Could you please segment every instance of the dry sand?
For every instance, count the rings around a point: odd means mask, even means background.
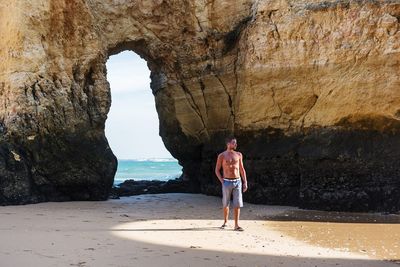
[[[144,266],[334,266],[400,266],[393,262],[378,260],[383,259],[398,260],[398,243],[398,216],[390,215],[367,218],[357,214],[314,213],[310,211],[303,211],[293,207],[245,204],[242,209],[241,222],[244,232],[232,231],[233,221],[230,221],[228,229],[218,229],[222,223],[221,198],[196,194],[158,194],[136,196],[101,202],[79,202],[45,203],[30,205],[0,207],[0,266]],[[363,229],[355,231],[359,223],[368,228],[363,235]],[[360,242],[346,241],[359,238]],[[377,236],[376,231],[383,234]],[[335,235],[336,230],[341,234]]]

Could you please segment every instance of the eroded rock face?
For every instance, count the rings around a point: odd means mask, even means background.
[[[249,185],[245,200],[257,203],[288,204],[309,208],[348,210],[398,210],[400,206],[400,77],[400,1],[380,0],[329,1],[309,0],[264,1],[248,0],[231,1],[99,0],[33,0],[0,4],[0,127],[0,203],[15,204],[54,200],[71,200],[106,199],[112,184],[117,162],[104,136],[104,126],[111,103],[110,89],[107,81],[105,64],[108,57],[124,50],[132,50],[147,60],[151,73],[151,84],[160,121],[160,134],[167,148],[182,164],[185,177],[198,186],[200,192],[219,195],[220,187],[214,174],[216,155],[224,149],[224,136],[234,134],[238,139],[238,150],[244,153]]]

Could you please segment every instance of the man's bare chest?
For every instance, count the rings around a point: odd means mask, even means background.
[[[238,155],[236,154],[233,154],[229,155],[224,155],[224,159],[223,161],[225,165],[234,166],[238,165],[239,163],[239,159],[240,159]]]

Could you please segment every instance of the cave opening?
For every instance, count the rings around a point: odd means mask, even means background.
[[[154,96],[150,88],[150,71],[146,61],[133,51],[129,50],[124,50],[109,57],[106,63],[107,73],[107,79],[110,85],[111,95],[111,106],[107,116],[105,128],[105,133],[111,149],[118,160],[118,165],[114,180],[114,185],[118,185],[127,180],[158,180],[165,181],[171,179],[178,178],[182,173],[182,168],[177,161],[166,148],[159,134],[159,120],[155,105]]]

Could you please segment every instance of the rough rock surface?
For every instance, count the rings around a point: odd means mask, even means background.
[[[400,210],[400,128],[400,2],[395,0],[239,0],[235,1],[185,0],[37,0],[33,1],[1,1],[0,6],[0,112],[0,203],[15,204],[54,200],[106,199],[111,188],[117,163],[104,135],[104,126],[111,103],[110,87],[106,79],[106,61],[109,56],[124,50],[132,50],[147,60],[151,73],[151,85],[160,121],[160,134],[167,148],[183,167],[184,176],[206,194],[220,194],[220,187],[213,172],[216,155],[224,149],[223,138],[228,134],[236,134],[248,174],[249,190],[245,195],[245,200],[257,203],[288,204],[309,208],[348,210]]]
[[[153,180],[126,180],[122,183],[113,187],[109,198],[118,198],[124,196],[129,196],[145,194],[173,193],[193,193],[198,191],[190,181],[186,181],[181,178],[177,178],[175,179],[171,179],[167,181]]]

